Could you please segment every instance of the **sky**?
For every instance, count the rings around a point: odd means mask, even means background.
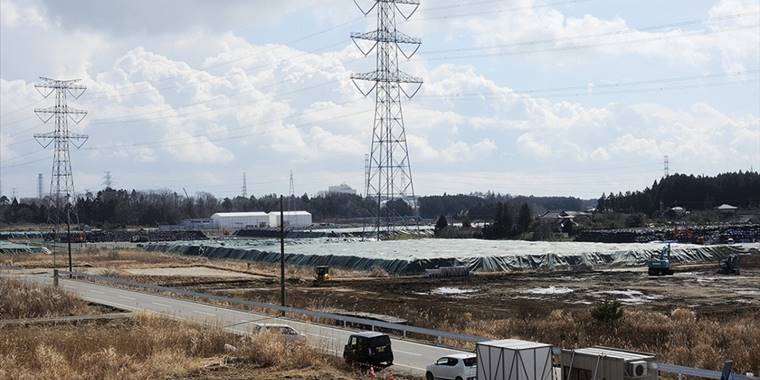
[[[291,170],[296,194],[312,194],[343,182],[363,192],[364,162],[372,137],[374,97],[362,97],[349,78],[352,72],[373,72],[375,60],[360,54],[348,35],[375,29],[375,12],[364,17],[351,0],[216,1],[190,0],[68,0],[0,0],[0,165],[4,195],[37,196],[37,174],[42,172],[47,193],[52,165],[52,148],[43,149],[31,135],[52,129],[35,116],[34,108],[52,106],[53,98],[43,98],[34,87],[40,76],[81,80],[88,90],[78,99],[69,98],[69,106],[89,111],[81,124],[70,123],[72,132],[90,136],[83,147],[70,152],[77,192],[102,190],[106,170],[112,175],[114,187],[234,196],[240,194],[245,171],[248,194],[288,193]],[[488,191],[513,194],[564,195],[595,198],[604,193],[642,189],[663,176],[664,155],[669,157],[670,173],[706,174],[760,168],[760,0],[471,0],[422,0],[419,10],[397,29],[424,42],[412,60],[401,60],[400,69],[425,81],[417,96],[402,103],[415,191],[418,195]],[[356,0],[366,10],[371,0]]]

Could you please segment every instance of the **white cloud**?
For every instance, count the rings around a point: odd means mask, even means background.
[[[353,70],[366,71],[373,59],[358,60],[351,47],[325,53],[310,52],[290,46],[252,43],[214,17],[196,22],[197,10],[188,11],[164,27],[149,20],[133,33],[111,33],[105,19],[85,25],[78,15],[61,14],[54,20],[48,19],[51,10],[25,3],[2,0],[2,74],[0,80],[3,166],[47,156],[28,135],[46,129],[32,117],[31,106],[48,104],[31,87],[36,74],[81,75],[90,89],[75,105],[91,112],[78,131],[92,136],[85,149],[74,154],[75,169],[87,172],[146,173],[139,186],[160,187],[166,173],[191,173],[174,181],[194,189],[236,183],[242,170],[254,177],[271,177],[290,169],[311,175],[317,166],[338,174],[315,176],[303,190],[313,192],[336,180],[352,182],[369,147],[375,97],[361,98],[347,78]],[[480,65],[426,62],[424,57],[404,66],[426,80],[421,94],[403,105],[411,162],[419,188],[425,191],[424,181],[439,182],[461,168],[478,168],[488,174],[484,180],[470,181],[464,186],[442,183],[458,190],[475,184],[485,191],[492,176],[511,170],[525,192],[536,192],[553,183],[548,171],[592,170],[600,165],[631,165],[650,162],[658,174],[660,158],[667,151],[678,170],[731,169],[760,158],[750,142],[760,139],[757,127],[760,121],[755,109],[726,110],[710,100],[670,100],[665,105],[654,100],[609,102],[595,99],[542,97],[540,92],[519,93]],[[459,25],[483,33],[509,33],[510,38],[555,38],[629,28],[623,18],[568,17],[550,8],[538,8],[503,17],[485,18],[480,26],[466,22]],[[716,40],[688,39],[671,45],[668,53],[660,43],[632,48],[611,45],[594,52],[605,55],[640,54],[672,62],[679,53],[691,68],[719,53],[724,67],[747,67],[754,49],[740,50],[749,42],[743,36],[736,41],[721,40],[725,46],[718,50]],[[752,4],[735,0],[723,0],[709,13],[713,18],[751,9]],[[113,31],[131,27],[140,13],[167,4],[119,3],[116,8],[147,7],[115,25]],[[9,171],[10,178],[21,186],[30,172],[47,171],[48,161]],[[580,183],[574,187],[553,188],[596,193],[598,184]],[[612,173],[607,181],[627,185],[631,183],[623,171]],[[289,3],[273,13],[278,16],[303,6]],[[266,184],[256,191],[279,191],[285,184]],[[95,174],[81,179],[91,187],[98,186]],[[220,11],[220,15],[247,4],[236,3]],[[628,35],[653,36],[657,34],[632,30]],[[62,59],[49,59],[48,47]],[[8,126],[8,121],[26,117],[30,118]],[[575,42],[564,40],[556,46],[571,46]]]
[[[564,62],[576,65],[589,63],[600,55],[616,57],[628,55],[662,59],[692,66],[704,64],[715,59],[713,51],[720,51],[719,59],[727,71],[743,70],[757,64],[758,37],[756,28],[746,28],[756,24],[760,3],[753,0],[721,0],[708,11],[706,25],[689,24],[656,30],[638,29],[620,17],[604,19],[588,14],[579,17],[567,16],[555,7],[543,6],[541,0],[522,0],[517,2],[518,11],[461,18],[453,18],[448,24],[455,29],[474,35],[474,44],[487,49],[466,51],[459,54],[524,54],[531,51],[536,52],[551,51],[550,55],[539,55],[536,59],[548,64]]]

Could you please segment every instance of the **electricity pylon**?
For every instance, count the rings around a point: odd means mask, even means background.
[[[663,167],[664,174],[663,178],[665,178],[669,177],[669,156],[667,155],[664,156]]]
[[[241,197],[244,198],[248,198],[246,172],[243,172],[242,174],[242,178]]]
[[[289,177],[289,191],[288,210],[291,211],[295,211],[295,195],[294,184],[293,173],[291,169]]]
[[[379,239],[384,218],[387,230],[391,230],[391,208],[386,204],[390,201],[415,196],[401,103],[403,93],[409,100],[418,92],[422,84],[422,79],[405,73],[398,68],[399,52],[405,59],[411,59],[421,46],[421,40],[407,35],[396,29],[396,15],[408,20],[420,6],[419,0],[375,0],[367,11],[355,2],[362,13],[366,16],[376,9],[377,17],[377,30],[363,33],[352,33],[351,38],[361,53],[366,56],[376,51],[376,68],[372,72],[351,74],[351,80],[364,97],[375,91],[375,112],[371,146],[366,178],[366,197],[375,197],[377,202],[376,233]],[[374,83],[366,90],[357,84],[357,79]],[[384,214],[381,208],[386,205]]]
[[[113,179],[110,171],[106,171],[104,175],[104,179],[103,184],[105,188],[113,188]]]
[[[43,108],[35,108],[36,115],[45,123],[55,118],[55,128],[50,132],[34,135],[35,140],[45,149],[53,144],[53,163],[50,190],[50,201],[52,205],[49,216],[50,221],[56,234],[60,229],[60,223],[65,222],[69,224],[71,220],[71,213],[75,194],[73,177],[70,158],[70,144],[79,150],[87,140],[88,136],[81,134],[72,133],[69,129],[68,120],[78,124],[86,117],[87,111],[77,109],[67,106],[67,94],[77,100],[87,88],[80,84],[80,80],[57,80],[44,77],[40,77],[41,82],[34,84],[37,90],[45,99],[55,93],[55,106]]]

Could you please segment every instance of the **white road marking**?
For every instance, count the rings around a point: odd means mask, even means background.
[[[421,354],[417,353],[410,352],[396,349],[394,348],[392,348],[392,350],[395,354],[396,352],[405,354],[413,356],[418,356],[416,357],[422,356]]]
[[[216,316],[216,314],[203,311],[197,310],[193,310],[192,312],[209,316]]]
[[[158,306],[167,308],[171,308],[171,306],[166,304],[161,303],[153,301],[151,301],[151,303]]]
[[[412,369],[424,372],[425,370],[425,369],[408,365],[401,364],[397,363],[394,363],[392,367],[394,367],[398,366]]]
[[[310,333],[307,332],[306,335],[316,336],[319,337],[332,340],[335,340],[335,338],[333,337],[321,335],[320,334]]]

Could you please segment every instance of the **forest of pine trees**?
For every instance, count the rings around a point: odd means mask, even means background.
[[[703,210],[713,208],[725,203],[742,208],[760,208],[760,174],[756,172],[741,172],[725,173],[713,177],[675,174],[654,182],[652,186],[641,191],[621,193],[616,194],[612,193],[602,195],[597,204],[597,210],[604,211],[627,212],[627,213],[640,212],[650,216],[659,211],[661,205],[666,208],[680,206],[690,210]]]

